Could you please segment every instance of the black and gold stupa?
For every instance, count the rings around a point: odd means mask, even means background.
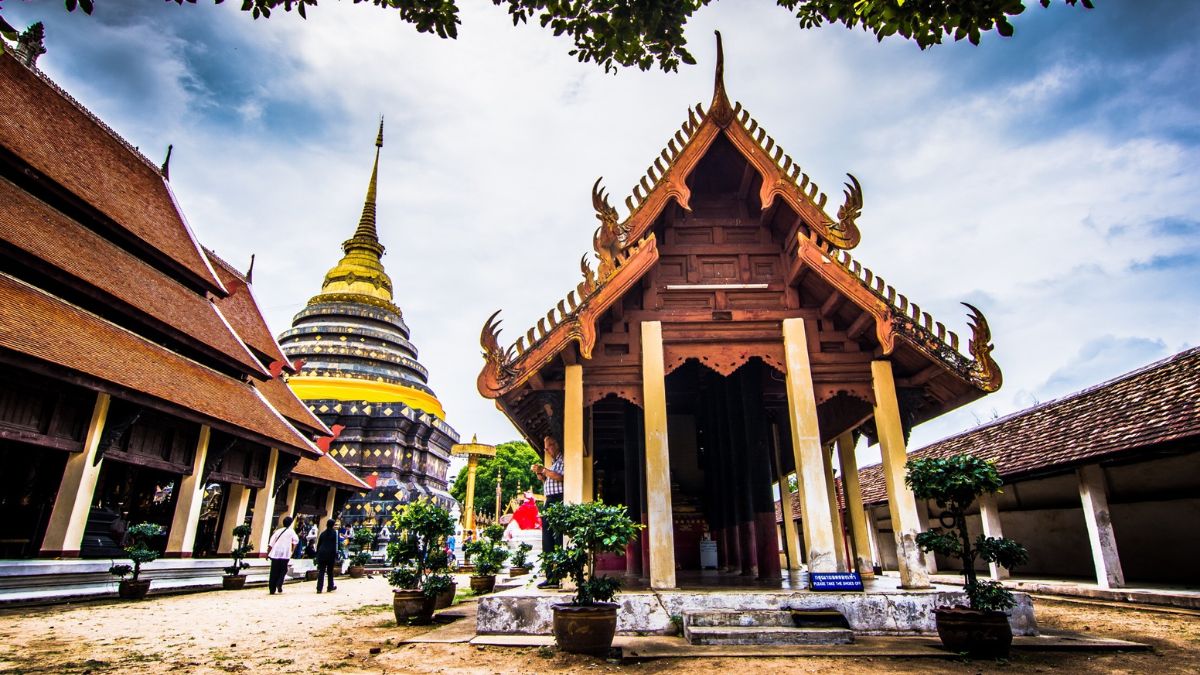
[[[290,359],[304,362],[299,372],[287,381],[294,391],[330,429],[342,428],[329,450],[341,463],[373,487],[372,491],[351,499],[341,518],[349,524],[375,526],[384,523],[398,505],[426,496],[448,508],[455,503],[446,490],[450,447],[459,440],[457,432],[444,421],[444,409],[427,382],[427,370],[421,365],[400,308],[393,301],[393,285],[380,260],[384,252],[376,227],[376,195],[380,150],[384,141],[382,121],[376,143],[376,153],[362,214],[352,237],[343,243],[344,257],[325,275],[321,291],[294,317],[292,327],[280,335],[280,343]]]

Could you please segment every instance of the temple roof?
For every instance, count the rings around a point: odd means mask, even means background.
[[[276,362],[283,362],[285,369],[290,370],[292,365],[286,364],[287,358],[266,323],[260,308],[254,296],[249,279],[230,264],[218,256],[212,250],[205,249],[206,256],[211,263],[220,281],[229,290],[229,295],[218,300],[217,304],[221,312],[236,332],[266,365]]]
[[[159,402],[166,411],[182,416],[197,416],[217,429],[291,452],[319,456],[321,451],[287,422],[253,386],[215,371],[11,276],[0,272],[0,358],[9,352],[21,355],[21,364],[29,364],[29,359],[66,370],[65,376],[82,375],[88,383],[124,397],[143,395]]]
[[[911,452],[909,458],[944,458],[964,452],[993,461],[1006,482],[1033,475],[1071,470],[1083,464],[1131,456],[1150,448],[1160,449],[1168,444],[1200,438],[1200,347],[1188,350],[1081,391],[1009,415]],[[887,498],[880,464],[861,468],[860,481],[864,504],[881,503]]]
[[[137,316],[136,323],[149,323],[187,342],[194,341],[210,356],[241,372],[264,378],[269,376],[210,301],[196,291],[186,288],[176,280],[91,230],[84,227],[10,182],[0,177],[0,204],[6,205],[0,212],[0,239],[9,247],[5,253],[33,265],[52,267],[51,275],[75,289],[93,294],[98,304]]]
[[[355,492],[365,491],[372,488],[348,470],[330,455],[324,455],[317,459],[301,458],[292,471],[292,474],[300,477],[310,482],[351,490]]]
[[[225,292],[196,241],[159,169],[45,76],[19,63],[12,55],[0,49],[0,133],[0,165],[16,163],[31,171],[39,186],[78,207],[91,221],[87,226],[109,231],[111,237],[155,266],[169,270],[196,287],[222,296]]]
[[[786,245],[791,267],[789,279],[794,284],[810,270],[872,317],[876,336],[884,354],[893,354],[897,335],[927,359],[982,393],[1000,388],[1001,372],[991,357],[990,330],[981,312],[969,305],[973,337],[966,355],[959,351],[959,337],[850,256],[847,250],[857,245],[862,237],[856,223],[864,203],[859,181],[850,174],[836,219],[825,212],[828,198],[739,103],[729,102],[723,79],[723,51],[718,33],[718,54],[713,99],[707,111],[698,103],[625,201],[630,213],[622,221],[598,182],[593,188],[593,206],[601,225],[592,241],[599,264],[594,272],[586,254],[581,262],[582,281],[509,347],[499,345],[499,310],[487,319],[480,335],[486,363],[476,383],[481,394],[494,399],[521,386],[574,341],[582,357],[589,360],[597,337],[597,321],[658,262],[658,245],[652,228],[671,203],[690,211],[691,191],[687,179],[719,138],[726,138],[762,179],[758,196],[764,214],[781,202],[797,215],[800,226],[794,240]]]

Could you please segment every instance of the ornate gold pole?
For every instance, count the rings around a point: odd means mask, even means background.
[[[473,436],[471,442],[452,446],[451,451],[453,455],[467,457],[468,462],[467,469],[466,502],[462,519],[464,530],[474,536],[476,523],[474,505],[475,482],[479,457],[494,457],[496,451],[494,446],[478,443],[477,437]]]

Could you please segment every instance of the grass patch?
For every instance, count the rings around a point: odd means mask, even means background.
[[[470,598],[476,597],[475,592],[468,588],[466,588],[457,590],[453,600],[453,604],[458,604]]]
[[[392,609],[392,604],[371,604],[369,605],[364,605],[354,608],[342,611],[341,613],[345,615],[363,615],[372,614]]]

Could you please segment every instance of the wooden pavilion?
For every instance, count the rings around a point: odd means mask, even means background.
[[[902,586],[928,587],[928,574],[914,538],[919,529],[914,498],[902,481],[910,427],[999,389],[1002,375],[992,358],[988,322],[970,305],[973,336],[964,354],[958,337],[848,254],[858,244],[862,189],[851,175],[835,217],[827,214],[827,197],[742,107],[727,98],[719,34],[714,96],[707,110],[697,105],[625,201],[628,212],[622,220],[597,180],[592,199],[599,225],[592,242],[598,265],[581,260],[582,282],[511,346],[500,346],[498,312],[486,321],[481,337],[485,364],[476,384],[535,446],[547,435],[561,436],[565,457],[565,502],[599,499],[625,504],[649,529],[625,554],[626,574],[647,577],[652,588],[676,588],[676,571],[700,569],[700,540],[714,539],[722,571],[769,581],[781,577],[772,485],[796,471],[805,529],[786,528],[787,565],[798,570],[802,551],[810,572],[845,570],[848,557],[866,574],[871,560],[861,509],[851,513],[854,556],[841,555],[831,467],[838,461],[844,475],[857,476],[852,436],[861,433],[880,441]]]

